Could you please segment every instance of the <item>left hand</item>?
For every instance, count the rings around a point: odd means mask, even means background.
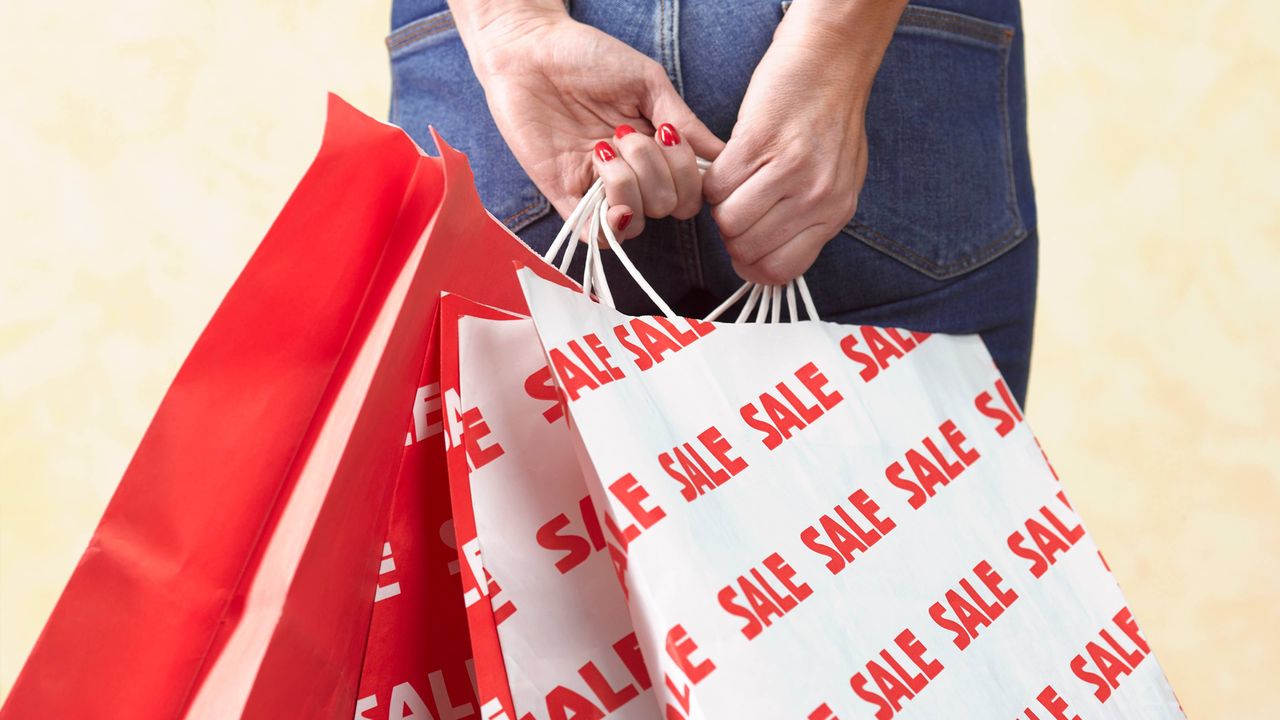
[[[747,281],[783,285],[807,271],[826,243],[853,217],[867,168],[867,146],[863,118],[874,75],[901,12],[901,2],[843,1],[843,6],[864,12],[864,17],[833,18],[822,1],[796,2],[777,29],[773,42],[753,74],[729,142],[704,176],[703,191],[737,273]]]

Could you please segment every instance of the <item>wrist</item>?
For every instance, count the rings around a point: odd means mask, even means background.
[[[557,23],[570,20],[563,0],[449,0],[458,30],[476,73],[482,84],[497,64],[501,64],[502,50],[521,40],[540,33]]]
[[[838,78],[840,88],[858,104],[864,104],[888,44],[891,39],[907,0],[795,0],[779,25],[772,44],[788,52],[797,54],[825,77]]]

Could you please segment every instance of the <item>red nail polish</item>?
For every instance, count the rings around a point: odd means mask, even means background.
[[[601,162],[609,162],[615,158],[615,154],[611,145],[605,141],[599,141],[594,147],[594,152]]]
[[[620,139],[626,135],[635,132],[634,128],[627,124],[621,124],[616,127],[615,132],[615,138]]]
[[[620,232],[624,231],[629,224],[633,216],[632,212],[625,213],[619,218],[618,223],[617,231]]]
[[[670,147],[680,144],[680,136],[674,127],[667,123],[663,123],[658,130],[658,137],[660,142],[664,145]]]

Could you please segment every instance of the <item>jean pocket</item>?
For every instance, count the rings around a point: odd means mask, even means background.
[[[872,89],[866,113],[869,165],[856,214],[843,232],[934,279],[948,279],[982,266],[1018,244],[1027,234],[1018,211],[1013,171],[1007,94],[1008,64],[1014,28],[961,14],[917,6],[908,6],[890,43]]]
[[[551,205],[525,173],[501,136],[487,106],[483,89],[475,76],[450,12],[446,10],[427,15],[395,29],[386,39],[392,69],[392,89],[391,122],[403,128],[424,148],[433,150],[427,127],[434,126],[448,143],[468,156],[481,200],[488,211],[515,232],[550,213]]]

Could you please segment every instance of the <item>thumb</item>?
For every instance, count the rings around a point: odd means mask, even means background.
[[[663,73],[650,83],[646,107],[639,108],[655,128],[664,123],[669,123],[675,126],[697,155],[708,160],[714,160],[725,147],[725,143],[713,133],[702,123],[677,92],[666,75]]]

